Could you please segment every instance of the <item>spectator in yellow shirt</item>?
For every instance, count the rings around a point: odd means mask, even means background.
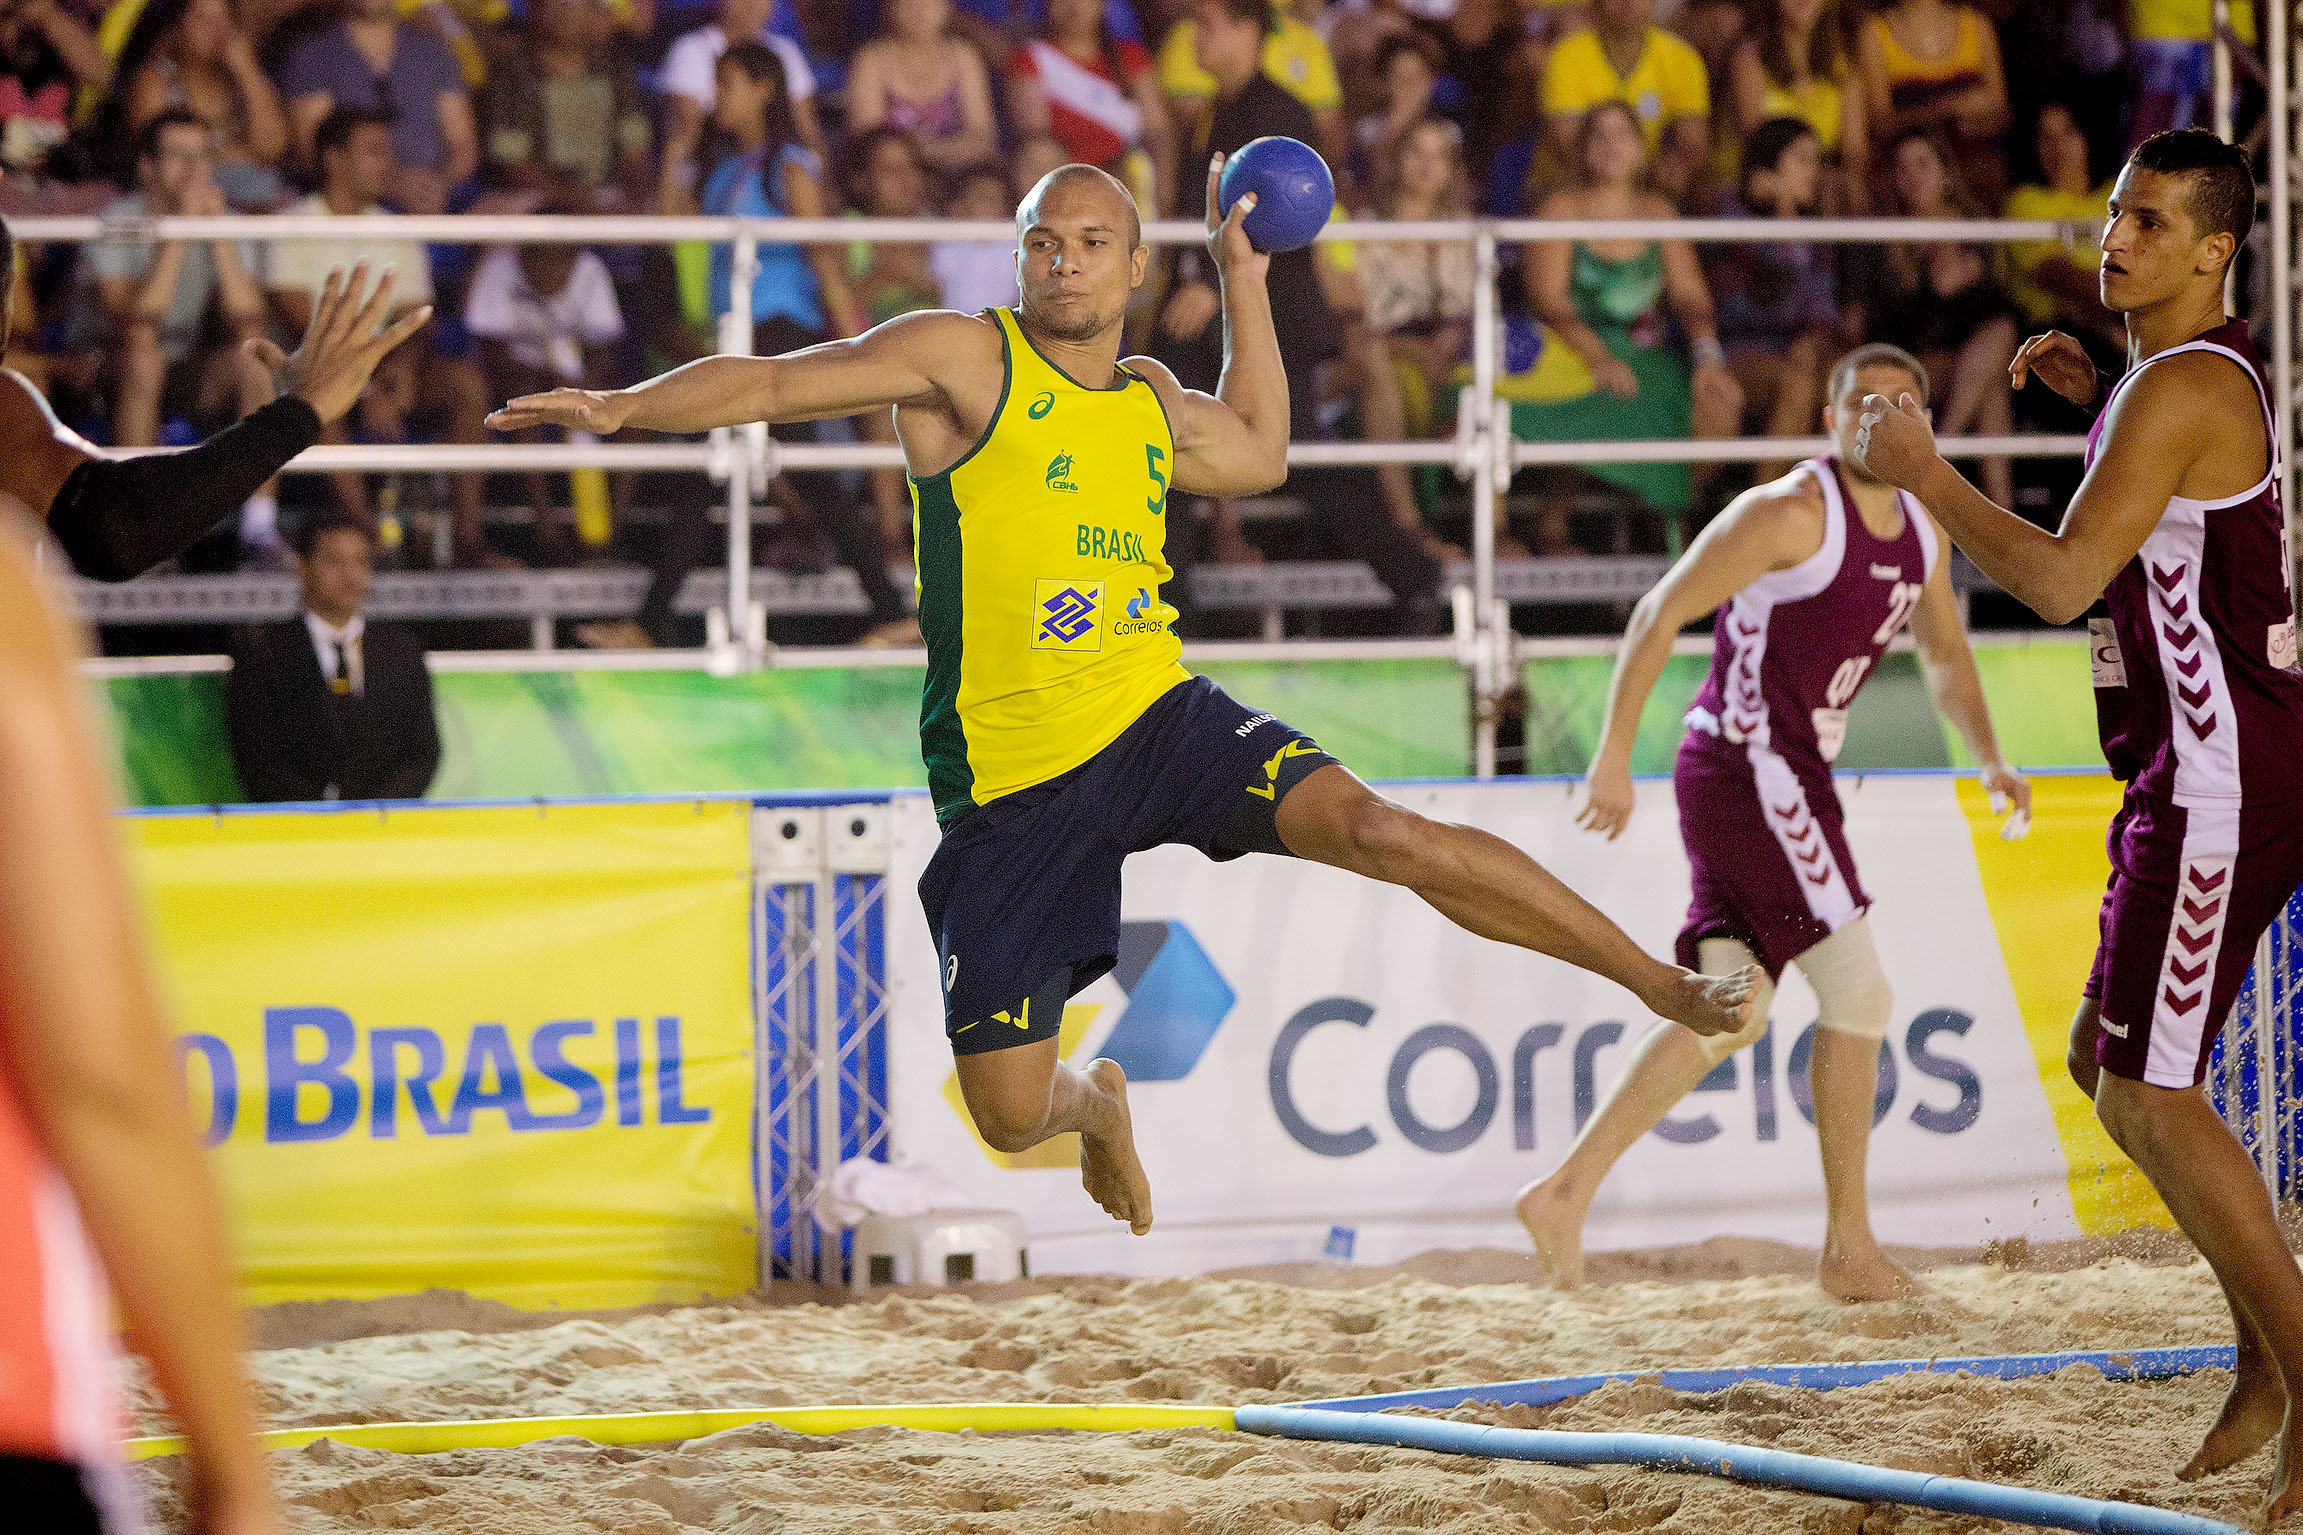
[[[1342,115],[1343,95],[1333,57],[1319,33],[1285,9],[1285,0],[1275,0],[1261,50],[1262,72],[1311,110],[1319,149],[1341,187],[1347,180],[1348,143]],[[1170,29],[1157,55],[1160,91],[1177,105],[1176,118],[1180,124],[1195,119],[1201,106],[1216,95],[1216,82],[1195,57],[1196,14],[1207,0],[1195,0],[1192,11]]]
[[[2008,290],[2030,326],[2058,328],[2077,336],[2118,346],[2124,342],[2124,325],[2100,303],[2097,274],[2103,257],[2099,244],[2081,243],[2067,247],[2055,241],[2029,241],[2010,244],[2005,251]],[[2095,185],[2090,175],[2089,145],[2067,103],[2051,100],[2040,109],[2034,139],[2041,181],[2018,186],[2009,193],[2003,211],[2006,218],[2024,220],[2106,220],[2110,184]]]
[[[1604,101],[1623,101],[1638,121],[1657,184],[1684,206],[1709,155],[1710,92],[1707,70],[1692,46],[1652,24],[1653,0],[1593,0],[1591,25],[1569,33],[1552,51],[1542,81],[1542,104],[1552,141],[1563,163],[1574,163],[1573,151],[1589,109]]]

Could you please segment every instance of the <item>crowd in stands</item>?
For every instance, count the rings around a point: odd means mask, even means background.
[[[186,441],[253,407],[266,385],[235,343],[296,328],[328,264],[362,253],[396,263],[395,304],[437,307],[338,435],[358,442],[480,441],[488,402],[553,382],[621,383],[709,350],[733,278],[724,246],[478,248],[377,242],[154,241],[140,221],[167,213],[551,212],[1006,218],[1031,180],[1066,160],[1106,166],[1156,212],[1196,217],[1207,156],[1268,132],[1307,138],[1331,161],[1346,209],[1362,217],[1795,217],[1818,214],[2099,218],[2110,172],[2133,139],[2207,114],[2208,0],[1058,0],[0,0],[0,210],[100,213],[116,227],[94,245],[49,247],[24,265],[8,362],[35,374],[76,429],[119,445]],[[2060,244],[1855,246],[1631,240],[1532,244],[1507,252],[1502,390],[1522,438],[1569,440],[1812,432],[1830,360],[1859,340],[1896,341],[1940,371],[1939,428],[1993,434],[2016,422],[2004,370],[2021,336],[2054,324],[2110,349],[2118,328],[2094,301],[2093,252]],[[1369,240],[1275,260],[1270,279],[1302,437],[1444,434],[1468,355],[1474,267],[1461,243]],[[1015,299],[1008,247],[951,241],[763,247],[749,302],[759,349],[790,349],[934,305],[974,309]],[[1395,468],[1292,489],[1317,499],[1316,552],[1368,559],[1402,599],[1426,599],[1465,535],[1436,517],[1438,477]],[[558,564],[597,550],[581,484],[538,476],[525,487],[533,531],[487,526],[479,476],[449,476],[438,514],[457,565]],[[900,475],[885,471],[779,488],[799,542],[903,558],[909,519]],[[1215,293],[1190,250],[1157,261],[1130,338],[1205,386],[1221,362]],[[1676,541],[1733,483],[1678,464],[1600,465]],[[299,494],[380,527],[384,559],[398,555],[394,481],[345,473]],[[1215,504],[1175,535],[1202,560],[1262,559],[1239,508]],[[1505,552],[1567,553],[1580,543],[1567,489],[1501,532]],[[272,493],[249,502],[222,563],[285,564],[282,516]],[[891,439],[887,420],[826,424],[838,438]],[[2007,500],[2009,465],[1982,465],[1985,488]],[[873,592],[876,617],[901,616],[893,588]]]

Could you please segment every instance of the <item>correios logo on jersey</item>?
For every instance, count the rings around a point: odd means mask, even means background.
[[[1157,599],[1148,587],[1139,587],[1126,605],[1124,619],[1113,624],[1114,636],[1124,636],[1157,632],[1167,625],[1155,616],[1158,605]]]

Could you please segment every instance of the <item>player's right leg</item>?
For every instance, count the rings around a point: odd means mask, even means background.
[[[1544,1276],[1560,1289],[1577,1287],[1583,1280],[1582,1229],[1593,1197],[1615,1163],[1723,1060],[1758,1037],[1767,1027],[1773,983],[1763,983],[1748,1025],[1736,1032],[1704,1037],[1677,1023],[1663,1022],[1649,1033],[1556,1170],[1521,1190],[1514,1209],[1532,1240]],[[1708,975],[1733,975],[1758,962],[1745,944],[1731,938],[1706,938],[1698,944],[1699,971]]]
[[[1861,1302],[1906,1298],[1924,1288],[1881,1250],[1871,1226],[1867,1190],[1868,1143],[1874,1126],[1881,1043],[1891,1016],[1893,998],[1865,917],[1859,917],[1806,950],[1794,961],[1818,997],[1819,1013],[1809,1070],[1826,1194],[1826,1229],[1818,1267],[1818,1284],[1837,1300]]]
[[[2236,997],[2256,940],[2303,879],[2303,821],[2289,805],[2232,809],[2173,806],[2130,795],[2111,837],[2114,872],[2104,905],[2101,947],[2074,1030],[2074,1054],[2089,1035],[2096,1049],[2095,1101],[2099,1118],[2116,1143],[2142,1170],[2219,1279],[2233,1314],[2240,1356],[2234,1386],[2221,1414],[2182,1474],[2193,1478],[2235,1464],[2275,1437],[2279,1451],[2263,1516],[2267,1524],[2302,1506],[2303,1425],[2292,1406],[2303,1387],[2303,1275],[2285,1244],[2258,1169],[2199,1087],[2216,1032]]]

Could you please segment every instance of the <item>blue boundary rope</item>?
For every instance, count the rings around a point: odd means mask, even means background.
[[[1545,1406],[1579,1397],[1612,1382],[1652,1380],[1679,1392],[1715,1392],[1747,1381],[1826,1391],[1903,1375],[1967,1373],[2006,1380],[2050,1374],[2074,1364],[2092,1365],[2113,1380],[2157,1380],[2235,1366],[2235,1348],[2227,1345],[1842,1363],[1818,1363],[1704,1370],[1622,1371],[1381,1394],[1295,1404],[1328,1412],[1372,1413],[1402,1406],[1443,1410],[1471,1403]]]
[[[1893,1503],[2098,1535],[2242,1535],[2234,1525],[2180,1512],[1693,1438],[1650,1434],[1599,1434],[1503,1428],[1435,1419],[1294,1407],[1242,1406],[1234,1412],[1238,1429],[1275,1437],[1391,1446],[1465,1455],[1575,1465],[1616,1464],[1696,1472],[1856,1501]]]

